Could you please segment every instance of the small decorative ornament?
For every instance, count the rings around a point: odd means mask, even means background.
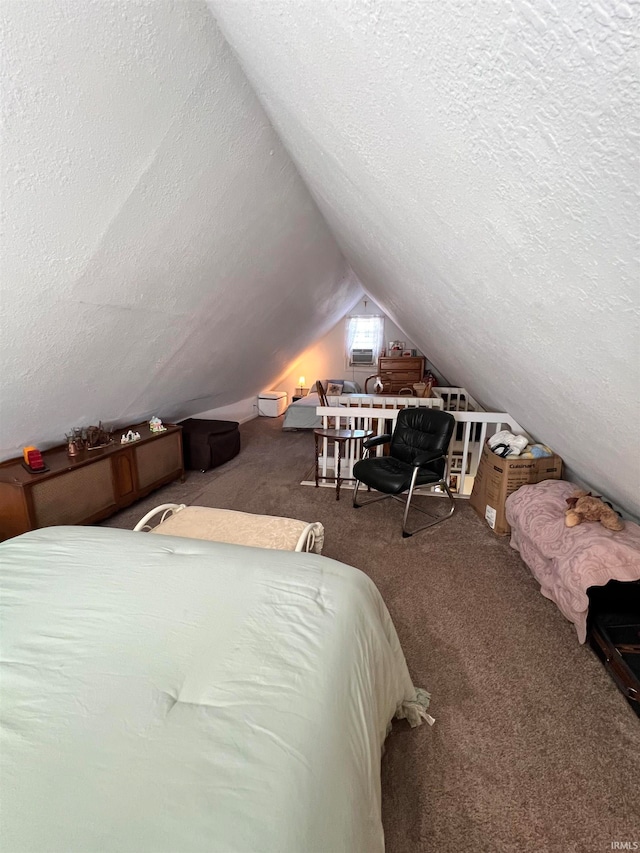
[[[104,428],[101,420],[97,426],[94,425],[80,428],[73,428],[69,434],[66,434],[67,452],[69,456],[73,456],[82,451],[98,450],[108,446],[114,441],[110,431]],[[75,451],[72,450],[71,444],[75,445]]]
[[[149,427],[151,432],[156,433],[166,431],[166,427],[162,423],[161,419],[155,416],[150,419],[149,423]]]
[[[130,430],[126,434],[121,435],[121,444],[131,443],[140,440],[141,436],[139,432],[134,432]]]
[[[75,456],[81,451],[85,449],[86,432],[84,432],[82,428],[74,428],[67,434],[65,434],[67,445],[67,454],[70,456]]]
[[[90,426],[86,428],[85,448],[88,450],[100,449],[107,446],[112,443],[112,438],[110,432],[104,428],[101,420],[97,426]]]
[[[42,473],[48,471],[49,469],[45,464],[40,450],[33,446],[27,446],[23,448],[23,467],[30,473]]]

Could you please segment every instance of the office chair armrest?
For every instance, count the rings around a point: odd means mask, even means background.
[[[413,461],[413,465],[419,468],[440,459],[444,459],[446,457],[441,449],[436,451],[426,451],[417,455]]]
[[[363,441],[363,447],[366,449],[383,444],[385,444],[391,441],[391,434],[382,434],[384,435],[374,436]]]

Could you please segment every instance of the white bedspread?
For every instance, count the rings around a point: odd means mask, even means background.
[[[59,527],[29,533],[0,546],[2,593],[2,823],[0,846],[3,851],[182,853],[187,851],[287,853],[380,851],[384,848],[380,812],[380,751],[390,719],[416,697],[392,622],[375,585],[360,571],[314,554],[286,552],[97,528]]]

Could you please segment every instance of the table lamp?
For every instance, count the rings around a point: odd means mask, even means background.
[[[299,380],[299,386],[296,390],[298,391],[300,396],[303,396],[304,392],[305,384],[305,377],[300,375]]]

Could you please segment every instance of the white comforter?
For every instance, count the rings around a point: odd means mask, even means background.
[[[187,851],[291,853],[376,852],[384,848],[380,811],[380,759],[387,726],[396,712],[417,716],[416,697],[390,616],[374,584],[360,571],[320,556],[96,528],[57,527],[26,534],[0,546],[2,593],[2,823],[0,846],[4,851],[183,853]]]

